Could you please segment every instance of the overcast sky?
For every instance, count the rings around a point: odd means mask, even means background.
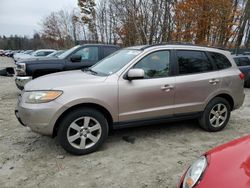
[[[26,35],[32,37],[35,31],[39,31],[40,29],[39,23],[41,23],[41,21],[46,15],[50,14],[50,12],[59,10],[64,9],[68,9],[70,10],[77,6],[77,0],[0,0],[0,35],[8,36],[17,34],[18,35]]]

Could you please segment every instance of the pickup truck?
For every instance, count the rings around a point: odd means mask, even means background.
[[[233,57],[237,65],[240,70],[245,76],[245,86],[248,88],[250,88],[250,56],[248,55],[234,55]]]
[[[62,54],[57,58],[46,58],[30,59],[18,62],[16,65],[16,71],[15,81],[17,86],[20,90],[24,90],[24,85],[29,81],[38,77],[52,73],[63,71],[73,70],[87,68],[95,64],[102,59],[107,56],[120,49],[117,45],[94,44],[87,44],[85,45],[79,45],[72,48],[68,50]]]

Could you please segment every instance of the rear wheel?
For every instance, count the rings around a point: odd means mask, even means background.
[[[103,114],[96,110],[89,108],[81,108],[71,112],[65,116],[62,120],[58,131],[59,141],[61,145],[64,149],[70,153],[77,155],[81,155],[90,153],[96,151],[104,142],[108,135],[108,124],[106,119]]]
[[[214,132],[219,131],[225,128],[228,123],[230,116],[231,112],[231,108],[228,101],[226,99],[219,97],[217,97],[212,100],[209,103],[205,109],[202,116],[199,120],[199,123],[201,127],[207,131]]]

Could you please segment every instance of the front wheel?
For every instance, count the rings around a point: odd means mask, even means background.
[[[94,109],[88,108],[81,108],[68,113],[62,120],[58,131],[59,141],[63,148],[70,153],[77,155],[82,155],[90,153],[96,151],[104,142],[108,135],[108,124],[106,119],[103,114],[98,111]]]
[[[230,117],[231,111],[231,109],[229,103],[226,99],[219,97],[217,97],[212,100],[209,103],[205,109],[202,116],[199,120],[199,123],[201,127],[207,131],[211,132],[215,132],[220,131],[225,128],[228,123]]]

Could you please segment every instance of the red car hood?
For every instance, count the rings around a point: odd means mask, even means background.
[[[249,135],[225,144],[215,148],[207,152],[206,154],[208,158],[208,162],[209,164],[204,174],[203,178],[197,187],[198,188],[250,188],[250,135]]]

